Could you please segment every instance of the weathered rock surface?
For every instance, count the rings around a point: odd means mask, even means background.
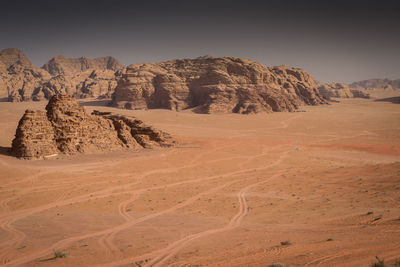
[[[114,58],[109,56],[92,59],[84,57],[78,58],[69,58],[62,56],[58,56],[53,58],[42,67],[43,69],[47,70],[50,74],[54,76],[59,75],[73,76],[78,73],[83,72],[89,70],[103,70],[101,71],[110,70],[116,71],[121,69],[124,67]]]
[[[7,67],[1,60],[0,62],[0,75],[3,74],[7,74]]]
[[[360,89],[366,89],[370,90],[377,89],[385,89],[390,90],[395,89],[400,89],[400,79],[393,80],[387,79],[367,79],[369,80],[365,80],[352,83],[349,85],[351,88]]]
[[[354,98],[364,98],[368,99],[371,98],[371,95],[367,92],[365,90],[359,89],[350,89],[352,93]]]
[[[25,113],[19,122],[14,139],[12,142],[12,154],[19,157],[26,158],[36,158],[53,155],[58,153],[55,137],[54,130],[51,123],[47,118],[46,112],[40,111],[26,110]]]
[[[112,102],[114,106],[131,109],[159,108],[177,110],[192,108],[201,113],[251,113],[281,111],[295,111],[301,104],[314,105],[326,103],[315,87],[313,77],[300,69],[284,66],[266,67],[259,63],[244,59],[231,57],[216,58],[208,57],[202,57],[195,59],[172,60],[167,62],[130,65],[119,81],[114,93]]]
[[[23,52],[15,48],[8,48],[1,51],[0,52],[0,60],[6,67],[6,69],[10,67],[12,65],[17,64],[22,66],[25,68],[31,68],[35,67],[33,65],[23,53]]]
[[[69,94],[77,98],[96,97],[106,97],[110,98],[117,84],[117,80],[121,75],[123,66],[115,59],[111,57],[105,57],[93,59],[84,58],[76,59],[70,59],[63,57],[56,57],[47,64],[47,69],[41,69],[33,67],[32,63],[24,56],[22,52],[16,49],[6,49],[1,51],[0,64],[0,98],[8,98],[10,102],[29,101],[38,101],[47,99],[56,94]],[[51,74],[45,70],[50,69]]]
[[[36,91],[43,85],[44,81],[52,77],[44,70],[35,68],[23,68],[18,65],[13,65],[8,69],[9,73],[5,78],[6,89],[8,93],[8,97],[9,101],[14,102],[27,101],[31,100]]]
[[[325,99],[329,100],[332,98],[351,98],[355,97],[362,98],[370,98],[369,94],[359,89],[352,89],[347,85],[346,84],[333,82],[334,83],[318,84],[317,87],[320,93]]]
[[[17,128],[15,137],[12,143],[12,154],[18,157],[27,159],[48,157],[57,154],[95,153],[99,152],[120,150],[129,148],[135,149],[172,146],[176,143],[168,134],[145,125],[142,121],[130,117],[108,113],[96,112],[90,115],[70,96],[66,95],[55,95],[50,100],[46,108],[47,112],[27,110],[21,119]]]

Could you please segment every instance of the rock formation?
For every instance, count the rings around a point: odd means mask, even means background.
[[[1,60],[0,62],[0,74],[6,74],[7,72],[7,67]]]
[[[114,58],[109,56],[92,59],[84,57],[78,58],[69,58],[62,56],[58,56],[53,58],[42,67],[44,69],[54,76],[59,75],[73,76],[78,73],[83,72],[89,70],[100,70],[104,71],[109,70],[115,71],[120,70],[124,67]]]
[[[400,79],[393,80],[387,79],[367,79],[369,80],[365,80],[351,83],[349,86],[352,88],[359,89],[366,89],[370,90],[377,89],[383,89],[390,90],[395,89],[400,89]]]
[[[120,115],[116,115],[106,112],[94,112],[90,116],[71,96],[65,95],[54,95],[50,100],[46,108],[46,112],[27,110],[19,122],[15,137],[12,143],[12,154],[18,157],[28,159],[41,158],[59,154],[94,153],[99,152],[120,150],[129,148],[135,149],[172,146],[175,142],[168,134],[145,125],[143,122],[134,118]]]
[[[362,90],[358,89],[354,89],[350,88],[347,84],[332,82],[334,83],[318,84],[317,87],[320,93],[325,99],[329,100],[332,98],[351,98],[355,97],[360,98],[370,98],[370,95]]]
[[[112,100],[113,105],[118,107],[132,109],[161,108],[180,111],[184,109],[193,108],[198,112],[205,113],[250,113],[280,111],[295,111],[301,104],[314,105],[326,103],[315,87],[313,77],[300,69],[284,66],[266,67],[259,63],[244,59],[231,57],[216,58],[208,57],[202,57],[194,59],[173,60],[159,63],[130,65],[119,81]]]
[[[1,51],[0,52],[0,60],[8,69],[11,65],[15,65],[15,64],[23,66],[25,68],[31,68],[35,67],[33,65],[27,58],[23,53],[23,52],[15,48],[8,48]]]
[[[45,64],[44,69],[35,68],[22,52],[16,49],[6,49],[0,52],[0,98],[8,98],[8,100],[13,102],[24,101],[37,101],[47,99],[56,94],[69,94],[78,98],[94,97],[111,97],[117,84],[117,80],[121,75],[123,66],[115,59],[111,57],[105,57],[93,59],[83,58],[75,59],[71,59],[63,57],[56,57]]]

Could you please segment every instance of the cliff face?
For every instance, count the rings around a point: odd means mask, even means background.
[[[6,69],[15,64],[23,66],[25,68],[32,68],[34,67],[32,63],[29,60],[23,53],[23,52],[15,48],[8,48],[1,51],[0,52],[0,61],[4,64]]]
[[[318,84],[317,87],[320,93],[325,99],[329,100],[332,98],[370,98],[370,95],[366,92],[365,92],[361,89],[357,89],[351,88],[346,84],[332,82],[334,83]]]
[[[55,94],[69,94],[77,98],[98,97],[111,97],[117,84],[117,80],[121,75],[123,66],[115,59],[111,57],[105,57],[93,59],[83,58],[75,59],[71,59],[63,57],[56,57],[45,64],[44,69],[35,68],[29,60],[24,56],[22,52],[16,49],[6,49],[0,52],[0,98],[8,98],[8,100],[13,102],[26,101],[36,101],[48,99]]]
[[[393,80],[387,79],[367,79],[369,80],[365,80],[352,83],[349,85],[351,88],[360,89],[386,89],[390,90],[395,89],[400,89],[400,79]]]
[[[69,58],[62,56],[58,56],[53,58],[42,67],[44,69],[54,76],[59,75],[73,76],[78,73],[83,72],[89,70],[102,70],[100,71],[110,70],[115,71],[120,70],[124,67],[114,58],[109,56],[92,59],[84,57],[78,58]]]
[[[48,157],[57,154],[95,153],[97,152],[121,150],[129,148],[136,149],[173,146],[175,142],[168,134],[145,125],[143,122],[132,117],[96,112],[90,115],[73,99],[69,96],[65,95],[55,95],[50,100],[46,108],[46,112],[27,110],[21,119],[17,128],[15,137],[12,143],[12,154],[18,157],[27,159]]]
[[[173,60],[159,63],[130,65],[120,79],[113,95],[112,105],[123,108],[135,109],[158,108],[169,109],[177,111],[193,107],[197,112],[206,113],[251,113],[281,111],[295,111],[301,104],[314,105],[325,103],[315,86],[313,77],[300,69],[283,66],[268,68],[259,63],[244,59],[231,57],[218,58],[205,57],[194,59]]]

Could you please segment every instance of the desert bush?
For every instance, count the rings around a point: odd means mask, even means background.
[[[384,261],[384,259],[381,259],[377,256],[376,255],[377,262],[371,264],[371,267],[386,267],[386,265]]]
[[[54,258],[65,258],[69,255],[68,254],[61,250],[55,250],[54,253]]]

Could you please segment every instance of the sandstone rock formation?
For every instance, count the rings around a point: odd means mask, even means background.
[[[7,67],[1,60],[0,62],[0,74],[6,74],[7,72]]]
[[[355,97],[360,98],[370,98],[370,95],[362,90],[358,89],[354,89],[350,88],[347,84],[332,82],[334,83],[318,84],[317,87],[320,93],[325,99],[329,100],[332,98],[351,98]]]
[[[101,71],[110,70],[116,71],[121,69],[124,67],[114,58],[109,56],[92,59],[84,57],[78,58],[69,58],[62,56],[58,56],[53,58],[42,67],[44,69],[54,76],[59,75],[73,76],[78,73],[83,72],[89,70],[103,70]]]
[[[35,67],[33,65],[27,58],[23,53],[23,52],[15,48],[8,48],[1,51],[0,52],[0,61],[8,68],[12,65],[16,64],[19,65],[23,66],[25,68],[31,68]]]
[[[371,95],[367,92],[365,90],[359,89],[351,89],[351,91],[353,95],[354,98],[364,98],[368,99],[371,98]]]
[[[121,75],[123,66],[115,59],[111,57],[107,57],[97,58],[93,60],[88,58],[70,59],[63,57],[57,57],[45,64],[46,69],[40,69],[33,67],[32,63],[24,56],[22,52],[16,49],[6,49],[0,52],[0,98],[8,98],[8,100],[14,102],[31,100],[36,101],[48,99],[55,94],[69,94],[78,98],[95,97],[111,97],[117,84],[117,80]],[[51,73],[47,72],[47,68]]]
[[[12,154],[18,157],[28,159],[48,157],[57,154],[95,153],[97,152],[121,150],[126,148],[135,149],[158,147],[169,147],[176,143],[168,134],[145,125],[142,121],[130,117],[101,112],[95,112],[90,115],[70,96],[66,95],[55,95],[50,100],[46,108],[47,112],[27,110],[21,119],[18,126],[14,140],[12,142]]]
[[[198,112],[205,113],[250,113],[280,111],[295,111],[301,104],[314,105],[326,103],[315,87],[313,77],[300,69],[284,66],[266,67],[259,63],[244,59],[232,57],[214,58],[208,56],[195,59],[172,60],[167,62],[130,65],[119,81],[112,100],[113,105],[118,107],[132,109],[160,108],[175,110],[181,110],[191,108]]]
[[[395,89],[400,89],[400,79],[393,80],[387,79],[367,79],[369,80],[365,80],[352,83],[349,85],[351,88],[360,89],[367,89],[371,90],[376,89],[385,89],[390,90]]]

